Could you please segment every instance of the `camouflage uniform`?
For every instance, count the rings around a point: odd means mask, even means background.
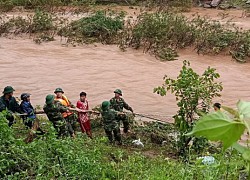
[[[46,104],[43,108],[43,109],[46,114],[48,118],[53,124],[54,127],[58,133],[58,136],[64,136],[68,134],[67,131],[67,127],[66,122],[62,115],[62,113],[67,111],[68,109],[68,108],[60,104],[62,103],[55,101],[54,103],[50,104]]]
[[[108,107],[104,109],[103,109],[101,114],[102,114],[103,121],[104,127],[105,132],[110,142],[113,142],[113,135],[114,133],[114,137],[116,141],[118,141],[119,144],[121,144],[121,135],[120,131],[119,122],[117,120],[118,114],[119,112],[113,110]],[[108,102],[107,100],[106,102]],[[113,134],[112,133],[113,131]]]
[[[120,97],[118,98],[113,97],[110,101],[110,108],[111,108],[117,111],[122,112],[124,108],[131,111],[132,112],[133,112],[132,108],[125,102],[123,98]],[[125,133],[128,132],[129,126],[129,121],[126,115],[124,114],[119,116],[118,115],[117,120],[118,122],[122,121],[123,122],[124,130]]]
[[[66,112],[62,113],[63,116],[66,121],[68,130],[71,136],[74,134],[77,128],[77,120],[78,118],[76,113],[72,112],[64,113]],[[65,95],[63,95],[62,98],[59,98],[55,97],[55,100],[60,102],[63,105],[67,107],[75,108],[75,107],[68,99]],[[54,92],[56,94],[58,92],[62,92],[60,93],[64,94],[64,91],[63,92],[62,88],[56,88]]]
[[[8,125],[11,126],[14,124],[14,118],[13,113],[18,112],[18,113],[22,113],[22,112],[18,103],[15,98],[11,96],[12,97],[8,97],[10,98],[8,99],[5,98],[5,94],[12,93],[14,92],[12,91],[16,91],[10,86],[6,86],[4,89],[3,93],[4,95],[0,97],[0,112],[1,112],[5,110],[7,111],[7,113],[6,117],[9,122]]]

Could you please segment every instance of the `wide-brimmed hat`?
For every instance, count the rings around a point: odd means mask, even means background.
[[[113,92],[116,93],[122,96],[122,91],[119,89],[117,89]]]
[[[55,93],[60,92],[64,93],[65,92],[61,89],[63,88],[56,88],[54,92]]]
[[[16,90],[12,89],[14,88],[10,86],[6,86],[4,89],[3,94],[13,93],[12,92]]]

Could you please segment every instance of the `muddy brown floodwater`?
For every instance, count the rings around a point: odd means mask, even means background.
[[[163,76],[166,74],[174,78],[178,75],[183,60],[189,60],[194,70],[201,74],[208,66],[215,67],[221,76],[220,80],[223,84],[224,89],[222,93],[222,97],[215,100],[225,105],[234,107],[238,99],[249,101],[250,83],[250,63],[241,64],[232,60],[230,56],[216,55],[218,56],[208,56],[198,55],[191,49],[182,50],[179,54],[180,56],[179,60],[168,62],[161,62],[148,54],[144,54],[142,51],[129,49],[125,52],[120,51],[118,47],[114,45],[101,45],[101,44],[72,47],[66,47],[61,44],[59,37],[56,41],[39,45],[35,44],[32,39],[18,38],[12,39],[0,38],[0,88],[3,89],[6,85],[11,85],[16,89],[15,96],[19,96],[23,92],[28,92],[32,94],[32,103],[35,105],[43,105],[47,94],[52,93],[56,87],[62,87],[70,100],[75,104],[81,91],[86,91],[92,107],[99,104],[104,100],[110,99],[113,95],[114,89],[119,88],[123,91],[125,100],[133,107],[135,112],[163,116],[170,116],[175,114],[177,109],[176,102],[174,96],[169,93],[165,98],[153,93],[153,88],[163,83]],[[242,24],[237,16],[238,24]],[[248,29],[248,22],[244,28]],[[189,15],[195,12],[193,10]],[[212,10],[213,13],[219,13]]]
[[[173,95],[162,97],[153,93],[153,88],[163,83],[162,77],[166,74],[172,77],[176,77],[182,65],[182,60],[190,60],[192,66],[197,72],[202,73],[207,66],[215,67],[221,75],[220,81],[223,82],[224,89],[222,93],[222,97],[216,100],[226,105],[234,106],[238,99],[246,100],[250,100],[249,92],[250,72],[249,74],[250,63],[240,64],[234,61],[228,56],[207,56],[199,55],[189,50],[183,50],[180,54],[179,60],[168,62],[161,62],[155,59],[154,57],[135,50],[129,50],[125,52],[120,51],[117,46],[99,45],[95,46],[93,45],[73,47],[62,47],[59,41],[37,45],[29,39],[10,39],[0,38],[0,53],[0,85],[2,89],[7,85],[12,85],[16,90],[15,95],[18,96],[23,92],[28,92],[32,94],[32,104],[43,105],[46,94],[53,93],[55,88],[62,87],[71,101],[75,104],[81,91],[86,91],[92,107],[112,97],[114,89],[119,88],[123,89],[124,97],[129,104],[134,108],[135,112],[148,114],[171,115],[175,114],[177,109],[175,99]]]

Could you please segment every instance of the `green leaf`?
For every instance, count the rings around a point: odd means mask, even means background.
[[[248,151],[245,151],[242,155],[245,160],[250,161],[250,150],[246,150]]]
[[[242,100],[238,101],[237,105],[239,112],[239,114],[241,114],[245,117],[243,118],[250,119],[250,102],[240,101]]]
[[[231,146],[231,145],[239,140],[245,129],[245,125],[243,123],[235,121],[232,121],[227,115],[222,112],[214,112],[216,113],[211,113],[207,115],[202,117],[197,123],[196,125],[190,133],[186,134],[186,135],[190,136],[191,135],[199,136],[203,136],[210,140],[215,141],[222,141],[225,149]]]
[[[243,146],[238,143],[234,143],[232,146],[232,147],[242,154],[246,151],[250,151],[249,150],[247,147]]]
[[[235,143],[231,146],[243,155],[242,156],[245,160],[250,162],[250,149],[237,143]]]
[[[223,109],[232,115],[236,118],[239,118],[239,112],[236,110],[232,108],[226,106],[222,106],[222,110]]]
[[[243,122],[247,128],[249,133],[250,131],[250,102],[240,101],[242,100],[238,101],[237,105],[239,113],[239,116],[240,118]]]

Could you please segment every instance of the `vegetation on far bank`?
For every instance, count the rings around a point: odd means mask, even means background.
[[[117,44],[123,50],[129,47],[137,49],[141,49],[154,55],[161,60],[174,60],[178,58],[178,50],[184,48],[193,47],[198,54],[212,54],[214,55],[222,53],[230,55],[236,60],[240,62],[245,62],[250,56],[250,30],[243,30],[230,23],[222,24],[218,21],[214,21],[200,16],[195,16],[191,19],[169,12],[142,13],[135,19],[132,17],[125,17],[126,13],[122,12],[118,13],[113,11],[98,11],[87,16],[74,20],[69,20],[52,13],[39,10],[36,10],[34,14],[30,14],[25,17],[18,16],[16,17],[8,17],[2,14],[0,18],[0,36],[18,35],[27,34],[31,35],[36,43],[55,40],[55,36],[59,36],[66,39],[67,44],[71,44],[75,45],[83,43],[89,43],[100,42],[106,44]]]

